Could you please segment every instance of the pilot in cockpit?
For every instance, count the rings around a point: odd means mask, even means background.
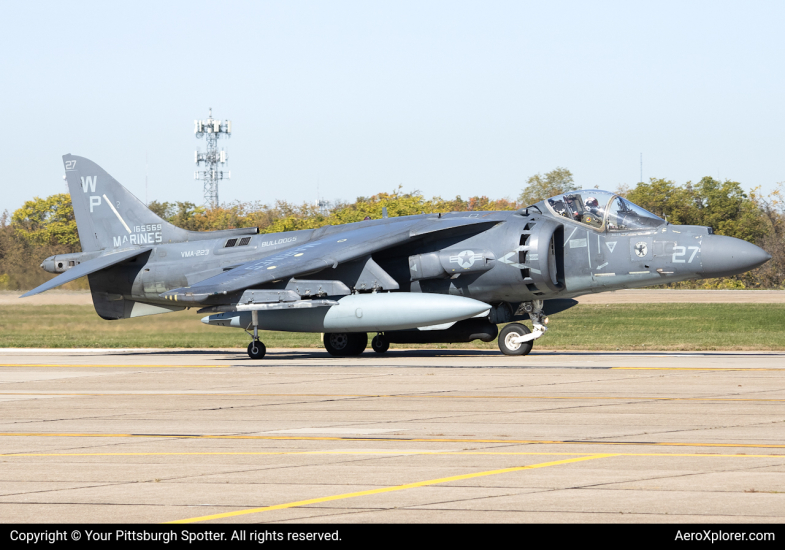
[[[586,199],[584,206],[584,211],[581,218],[581,221],[588,224],[599,228],[602,224],[604,216],[604,211],[602,207],[601,208],[596,197],[591,196]]]

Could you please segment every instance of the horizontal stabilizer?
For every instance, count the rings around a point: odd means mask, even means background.
[[[140,255],[152,249],[150,247],[141,248],[112,253],[83,262],[71,268],[67,271],[30,291],[20,296],[22,298],[38,294],[57,287],[81,277],[96,272]]]

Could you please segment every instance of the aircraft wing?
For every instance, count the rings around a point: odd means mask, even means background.
[[[140,255],[152,249],[152,247],[145,247],[112,253],[83,262],[71,268],[65,272],[19,297],[22,298],[38,294],[57,287],[83,276],[87,275]]]
[[[346,231],[341,231],[265,257],[248,262],[216,276],[204,280],[189,287],[179,288],[163,293],[161,297],[182,302],[200,303],[212,295],[231,293],[287,278],[309,274],[353,260],[434,232],[470,226],[495,225],[498,221],[485,218],[454,217],[411,220],[359,227]]]

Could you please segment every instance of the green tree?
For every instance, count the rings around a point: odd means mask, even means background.
[[[692,190],[679,186],[674,181],[656,178],[650,178],[649,183],[639,182],[633,190],[626,192],[626,198],[632,202],[663,218],[667,218],[671,223],[680,224],[697,224],[699,220],[699,214]]]
[[[17,236],[32,245],[56,245],[79,246],[78,234],[70,194],[56,194],[43,199],[36,197],[32,200],[25,202],[23,206],[13,213],[11,223]]]
[[[168,202],[151,201],[147,206],[151,211],[161,218],[168,221],[170,217],[172,217],[174,213],[173,210],[173,204]]]
[[[755,270],[742,276],[746,279],[749,279],[748,286],[763,288],[773,288],[782,289],[785,285],[785,182],[780,182],[772,193],[767,196],[760,195],[760,188],[752,189],[751,199],[755,201],[762,215],[766,228],[764,235],[757,244],[763,248],[772,256],[771,260]]]
[[[11,216],[6,210],[0,217],[0,289],[13,290],[30,289],[54,277],[39,267],[42,260],[51,255],[78,252],[80,248],[69,195],[56,195],[45,199],[36,198],[27,202]],[[86,277],[66,284],[66,288],[87,288]]]
[[[354,203],[336,205],[327,217],[319,213],[317,208],[307,203],[298,208],[282,209],[284,215],[262,230],[267,233],[316,228],[326,225],[336,225],[363,221],[366,217],[377,219],[382,217],[383,208],[386,207],[390,217],[394,217],[441,211],[436,208],[440,199],[427,202],[419,192],[402,193],[400,188],[390,193],[381,193],[368,197],[358,197]]]
[[[728,180],[721,182],[710,177],[703,177],[693,190],[699,213],[699,224],[712,227],[716,234],[730,236],[746,240],[754,243],[761,239],[766,233],[766,225],[758,205],[743,190],[740,183]]]
[[[519,197],[519,202],[526,206],[531,205],[544,199],[578,189],[574,182],[572,173],[565,168],[558,167],[544,175],[538,173],[528,179],[526,185]]]

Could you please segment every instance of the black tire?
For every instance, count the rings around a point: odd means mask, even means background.
[[[352,351],[349,355],[355,356],[359,356],[364,352],[367,347],[368,343],[368,338],[367,333],[353,333],[351,334],[353,346]]]
[[[266,350],[266,346],[260,341],[255,341],[250,343],[247,349],[249,357],[252,359],[261,359],[265,356]]]
[[[506,355],[528,355],[532,349],[534,340],[518,344],[511,343],[509,339],[520,336],[532,333],[526,326],[519,323],[510,323],[501,330],[498,336],[498,345],[501,352]]]
[[[347,355],[347,351],[350,346],[348,333],[325,333],[323,342],[326,350],[331,356],[341,357]]]
[[[383,335],[377,335],[372,339],[371,346],[373,350],[377,353],[381,354],[386,352],[389,348],[390,344]]]
[[[324,344],[325,348],[329,354],[338,357],[354,356],[359,355],[367,348],[367,333],[324,333]]]

